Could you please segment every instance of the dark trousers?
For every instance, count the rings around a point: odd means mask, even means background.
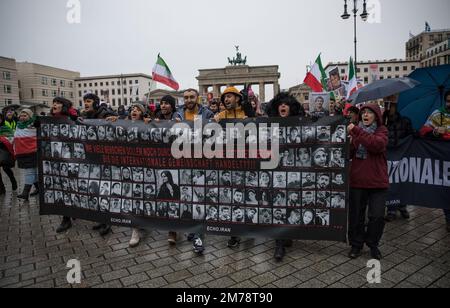
[[[448,223],[450,223],[450,210],[446,210],[445,208],[444,212],[447,224]]]
[[[14,187],[14,183],[17,184],[14,174],[11,168],[9,167],[4,167],[6,166],[2,167],[2,168],[5,173],[9,178],[11,182],[13,185]],[[3,184],[2,175],[0,170],[0,185]]]
[[[355,248],[362,249],[365,243],[369,248],[374,248],[378,247],[384,231],[385,223],[384,219],[385,209],[385,205],[387,197],[387,190],[383,189],[356,189],[352,188],[350,192],[350,203],[349,226],[349,238],[351,246]],[[367,206],[369,210],[368,213],[369,220],[366,226],[366,214]]]

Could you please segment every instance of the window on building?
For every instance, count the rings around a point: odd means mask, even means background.
[[[124,95],[127,95],[127,88],[125,88],[123,89]]]
[[[98,90],[95,90],[95,95],[99,96],[98,95]]]
[[[403,66],[403,71],[407,71],[408,67],[407,69],[407,66]]]
[[[360,73],[361,72],[360,68],[357,68],[357,73]]]
[[[78,87],[81,88],[82,86],[81,82],[79,85],[78,83]]]
[[[64,80],[60,80],[60,85],[61,87],[65,87],[65,81]]]
[[[386,77],[389,79],[393,79],[392,78],[390,75]]]
[[[114,86],[115,84],[114,80],[113,82],[112,80],[111,85]]]
[[[48,85],[48,78],[46,77],[42,77],[41,80],[41,84],[44,85]]]
[[[384,78],[384,76],[380,76],[380,80],[383,80]]]
[[[73,82],[69,82],[69,88],[73,88]]]
[[[129,80],[129,85],[132,85],[132,80]]]
[[[65,98],[66,96],[66,95],[65,91],[61,91],[61,97]]]
[[[126,98],[124,98],[124,104],[127,105],[128,99]]]
[[[384,72],[384,67],[380,67],[380,72]]]
[[[11,80],[11,73],[9,72],[5,72],[7,71],[3,72],[3,79],[6,80]]]
[[[96,88],[98,85],[98,83],[96,81],[94,85]]]
[[[82,107],[83,105],[83,103],[80,99],[79,101],[79,106]]]
[[[389,72],[393,71],[392,70],[392,67],[388,67],[387,70]]]
[[[138,80],[135,80],[135,84],[138,84],[139,83]]]
[[[73,99],[74,97],[74,93],[72,92],[70,92],[70,98]]]
[[[82,95],[82,91],[79,91],[78,96],[81,97]]]
[[[112,89],[112,95],[115,95],[115,89]]]
[[[120,107],[121,104],[121,98],[118,98],[118,103]]]
[[[395,78],[400,78],[400,76],[398,75],[396,75]]]
[[[412,70],[414,71],[416,68],[416,66],[412,66],[411,69]]]
[[[52,97],[57,97],[57,91],[56,90],[52,90]]]
[[[395,68],[396,73],[397,72],[401,70],[400,69],[397,65]]]
[[[100,82],[100,87],[103,87],[103,82]]]
[[[45,89],[42,90],[42,95],[43,97],[47,97],[48,95],[48,91]]]
[[[11,105],[12,103],[12,99],[5,99],[5,105]]]
[[[52,86],[57,86],[57,80],[56,79],[52,79],[51,82]]]
[[[116,100],[114,97],[112,100],[112,104],[115,108],[116,104]]]
[[[12,92],[12,90],[11,85],[4,85],[4,93],[9,94],[13,93]]]
[[[120,95],[121,95],[121,90],[119,89],[117,89],[117,94]]]
[[[137,97],[136,96],[135,101],[139,101],[139,97]]]
[[[368,73],[368,68],[364,68],[364,72],[367,73]]]
[[[86,88],[87,87],[87,83],[84,83],[84,87]]]
[[[368,77],[364,77],[364,83],[367,84],[368,84]]]
[[[91,83],[89,83],[89,87],[91,87],[92,89],[93,84]]]
[[[345,69],[341,69],[341,74],[345,74]]]

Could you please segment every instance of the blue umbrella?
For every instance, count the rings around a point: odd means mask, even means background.
[[[410,90],[404,92],[400,95],[398,103],[398,110],[400,114],[411,119],[412,122],[415,129],[420,129],[425,123],[432,112],[440,108],[444,105],[444,93],[450,89],[450,65],[443,65],[441,66],[418,69],[411,73],[409,77],[420,82],[420,85]]]

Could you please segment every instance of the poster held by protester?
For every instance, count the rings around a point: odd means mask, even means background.
[[[221,235],[339,241],[346,241],[348,200],[348,168],[345,118],[337,117],[325,117],[315,122],[300,118],[278,119],[235,120],[212,124],[216,128],[228,128],[219,133],[210,128],[207,123],[199,129],[193,123],[182,123],[189,128],[181,130],[177,123],[164,121],[147,124],[119,121],[113,123],[101,120],[86,120],[79,122],[56,118],[42,118],[39,134],[39,177],[41,185],[41,215],[62,215],[114,225]],[[191,147],[194,156],[175,159],[172,147],[182,136],[190,141],[201,140],[199,144],[180,147],[184,151]],[[273,170],[262,169],[263,163],[270,160],[267,154],[280,152]],[[245,151],[238,153],[239,142],[246,143]],[[245,127],[254,127],[255,136],[252,130],[240,130]],[[211,150],[216,152],[216,156],[210,159]],[[279,140],[279,149],[274,148]],[[236,147],[229,149],[232,142]]]
[[[388,151],[388,167],[390,183],[390,189],[387,201],[387,205],[396,205],[405,204],[433,208],[450,209],[449,197],[450,195],[450,143],[445,141],[438,141],[434,140],[420,139],[411,136],[404,139],[395,147],[390,147]]]

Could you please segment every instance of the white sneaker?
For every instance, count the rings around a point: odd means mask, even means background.
[[[140,233],[138,229],[133,229],[132,235],[129,243],[129,247],[132,248],[137,247],[139,245],[140,241]]]

